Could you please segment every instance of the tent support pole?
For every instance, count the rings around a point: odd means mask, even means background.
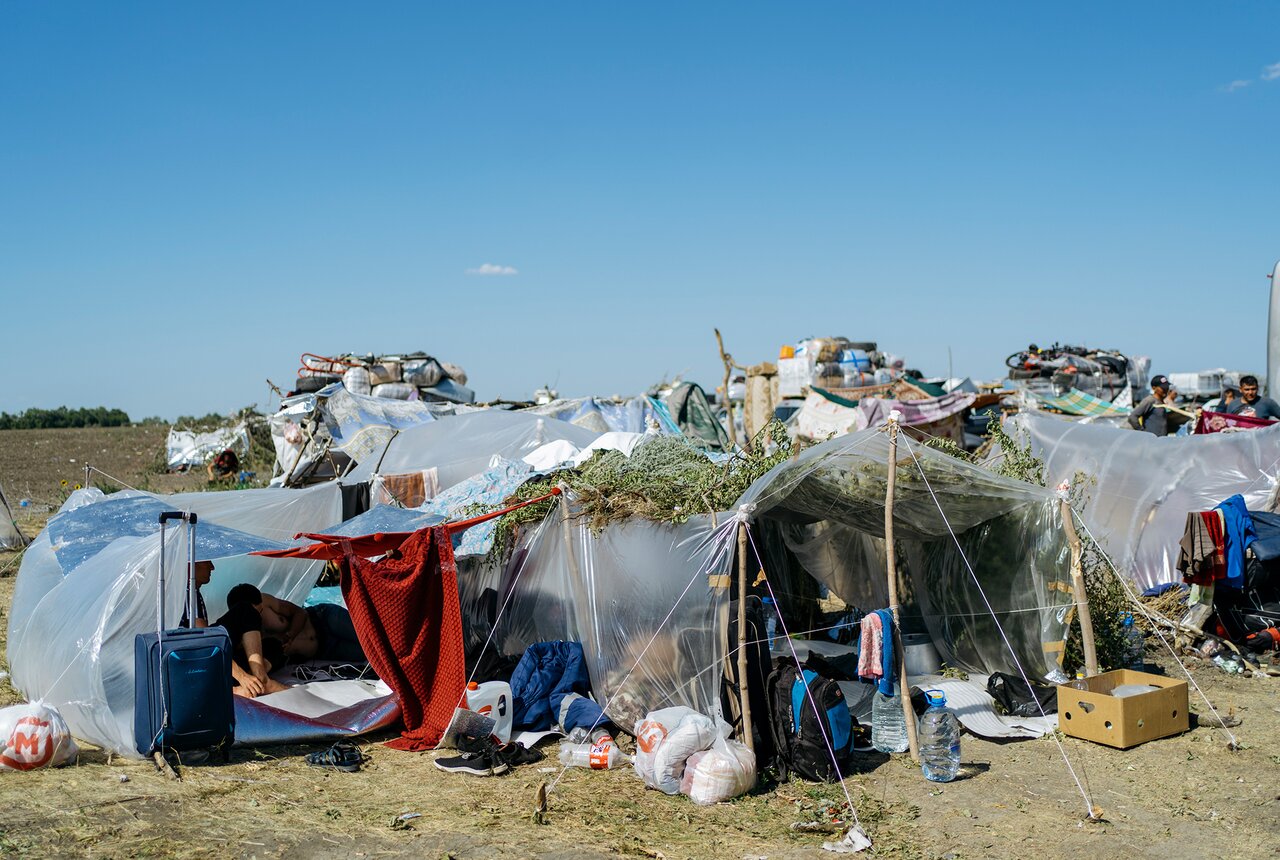
[[[733,414],[733,405],[729,395],[729,388],[733,365],[731,356],[725,352],[721,334],[717,327],[714,331],[717,341],[720,356],[725,368],[724,385],[724,393],[727,418],[727,428],[730,444],[736,447],[737,443],[736,429]]]
[[[897,660],[897,670],[899,689],[911,758],[918,765],[920,760],[915,714],[912,707],[905,655],[900,634],[900,615],[898,601],[898,574],[894,538],[894,508],[897,461],[897,446],[898,424],[896,415],[892,415],[888,421],[889,449],[885,511],[885,531],[888,593],[894,628],[892,632]]]
[[[1070,567],[1074,599],[1076,603],[1081,633],[1086,675],[1090,677],[1098,674],[1095,638],[1082,568],[1082,543],[1074,525],[1072,508],[1064,498],[1060,503],[1063,523],[1070,549],[1071,559]]]
[[[737,540],[738,550],[738,609],[737,618],[738,640],[737,667],[740,706],[742,715],[743,741],[754,754],[753,725],[748,692],[746,614],[747,578],[747,526],[745,522],[739,522]]]

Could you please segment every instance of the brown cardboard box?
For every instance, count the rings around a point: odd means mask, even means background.
[[[1065,734],[1122,749],[1132,747],[1150,740],[1182,733],[1189,728],[1188,705],[1188,688],[1186,682],[1162,676],[1129,670],[1114,670],[1085,679],[1090,690],[1080,691],[1065,685],[1058,688],[1059,727]],[[1118,698],[1110,695],[1111,690],[1125,684],[1141,684],[1157,686],[1158,690],[1132,696]]]

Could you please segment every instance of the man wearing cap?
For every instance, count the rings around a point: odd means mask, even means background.
[[[1143,399],[1132,411],[1127,419],[1130,426],[1136,430],[1141,430],[1162,437],[1168,434],[1170,427],[1166,407],[1175,406],[1176,392],[1172,387],[1166,375],[1156,375],[1151,380],[1152,393]]]
[[[1260,396],[1258,379],[1252,375],[1245,375],[1240,378],[1240,389],[1241,397],[1233,401],[1224,411],[1232,414],[1269,420],[1280,419],[1280,404],[1271,398]]]

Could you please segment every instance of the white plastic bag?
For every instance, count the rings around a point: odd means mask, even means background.
[[[386,399],[407,400],[418,400],[418,393],[416,387],[407,383],[396,382],[372,385],[372,396]]]
[[[27,703],[0,709],[0,770],[26,771],[44,767],[55,767],[74,760],[78,755],[79,750],[64,720],[55,709],[36,703]]]
[[[367,368],[360,366],[347,369],[343,375],[343,384],[348,391],[354,394],[368,396],[371,392],[372,383],[370,374]]]
[[[402,373],[404,382],[421,387],[431,387],[437,385],[444,376],[444,372],[440,364],[435,359],[414,359],[403,363]]]
[[[688,769],[692,771],[692,777],[687,774],[681,788],[697,805],[708,805],[727,800],[749,791],[756,783],[756,760],[753,752],[742,743],[724,738],[717,738],[710,750],[689,759]]]
[[[684,774],[685,762],[692,754],[709,748],[717,736],[716,726],[712,719],[685,707],[674,707],[651,712],[636,725],[637,751],[634,766],[646,785],[672,795],[679,793],[681,778]]]

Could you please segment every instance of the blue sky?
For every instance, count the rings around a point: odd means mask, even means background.
[[[995,378],[1005,356],[1030,342],[1071,341],[1152,356],[1155,372],[1218,367],[1264,369],[1268,273],[1280,252],[1275,201],[1280,125],[1280,9],[1263,3],[879,4],[843,3],[125,4],[12,3],[0,5],[0,285],[5,317],[0,409],[102,405],[167,417],[268,403],[265,378],[288,386],[300,352],[424,350],[464,366],[481,398],[522,397],[553,381],[565,395],[633,393],[681,371],[712,389],[721,377],[712,327],[745,364],[775,358],[779,345],[822,333],[874,341],[929,374],[946,373],[948,346],[956,372]],[[516,274],[475,274],[487,264]]]

